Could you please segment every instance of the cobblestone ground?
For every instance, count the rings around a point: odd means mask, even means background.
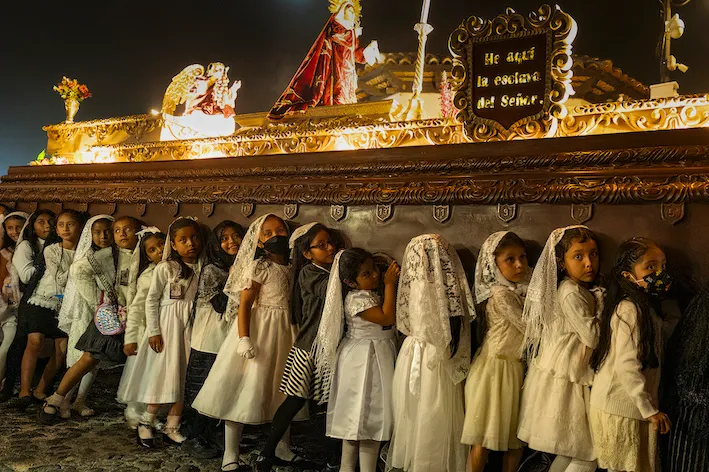
[[[87,419],[74,418],[50,427],[41,425],[37,420],[38,404],[21,413],[0,406],[0,472],[20,471],[43,472],[139,472],[144,471],[195,472],[200,471],[215,472],[220,470],[220,460],[196,460],[177,447],[166,447],[152,451],[143,450],[136,445],[134,431],[127,428],[123,419],[121,406],[114,399],[120,372],[101,372],[91,391],[88,404],[98,412],[95,417]],[[298,423],[293,427],[292,441],[297,454],[320,461],[323,456],[319,438],[322,433],[322,417],[308,422]],[[264,443],[269,426],[255,427],[246,426],[244,433],[245,441],[253,445],[242,450],[242,461],[249,462]],[[290,468],[279,468],[278,472],[287,472]]]

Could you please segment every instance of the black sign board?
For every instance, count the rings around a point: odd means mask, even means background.
[[[545,101],[550,82],[549,65],[547,54],[550,34],[542,33],[526,37],[480,42],[473,44],[472,61],[472,104],[475,116],[498,123],[507,130],[519,121],[527,117],[537,117],[545,110]]]
[[[556,121],[566,115],[564,103],[573,92],[571,85],[572,71],[571,46],[577,32],[576,22],[557,6],[544,5],[526,17],[509,9],[503,14],[491,19],[471,17],[462,23],[450,37],[449,46],[454,58],[452,73],[456,86],[455,105],[459,110],[458,119],[464,123],[467,136],[476,141],[541,137],[554,128]]]

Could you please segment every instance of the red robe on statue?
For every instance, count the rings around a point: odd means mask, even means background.
[[[304,111],[309,107],[356,103],[357,76],[356,63],[365,63],[363,48],[359,48],[359,40],[354,29],[349,29],[340,24],[332,15],[285,91],[272,108],[268,116],[269,120],[280,120],[290,111]]]

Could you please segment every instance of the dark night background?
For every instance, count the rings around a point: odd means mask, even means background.
[[[237,113],[267,111],[284,89],[328,17],[328,0],[204,0],[196,2],[157,0],[103,2],[73,1],[50,2],[25,0],[20,2],[4,2],[0,16],[0,108],[0,171],[11,165],[26,165],[47,145],[42,125],[61,122],[65,116],[62,100],[51,88],[64,74],[87,84],[94,96],[81,104],[77,121],[145,113],[160,106],[163,94],[172,77],[188,64],[221,61],[231,66],[230,79],[242,79],[244,84],[236,103]],[[558,0],[558,4],[578,21],[579,29],[573,52],[613,60],[617,67],[648,85],[658,81],[659,67],[654,54],[661,27],[658,0]],[[378,38],[381,52],[415,51],[417,43],[413,26],[420,17],[421,0],[363,0],[363,42]],[[684,37],[673,42],[673,55],[691,68],[685,75],[675,74],[683,94],[709,92],[709,0],[697,0],[677,10],[688,25]],[[429,52],[447,53],[447,37],[463,19],[473,14],[487,18],[502,12],[507,5],[523,15],[543,4],[545,0],[432,0],[430,23],[436,28],[429,38]]]

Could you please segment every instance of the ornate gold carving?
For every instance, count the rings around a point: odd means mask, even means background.
[[[255,205],[251,202],[243,202],[241,206],[241,212],[243,216],[248,218],[252,216],[255,210]]]
[[[593,204],[571,204],[571,218],[579,224],[584,224],[592,218],[593,212]]]
[[[453,104],[460,110],[458,117],[465,125],[466,135],[473,141],[491,141],[538,137],[551,137],[556,133],[557,119],[563,119],[568,113],[564,103],[573,92],[571,83],[572,71],[571,44],[577,32],[575,21],[557,6],[544,5],[527,17],[515,13],[512,9],[492,19],[472,17],[462,23],[452,34],[449,41],[449,47],[454,59],[454,64],[451,72],[456,93]],[[545,102],[542,112],[519,121],[507,130],[496,122],[479,117],[474,113],[472,69],[472,43],[492,39],[503,36],[507,38],[518,38],[545,32],[553,38],[548,47],[549,68],[546,72],[550,79],[546,85]],[[551,118],[544,119],[545,114]]]
[[[661,214],[662,220],[672,225],[674,225],[684,219],[685,213],[685,207],[684,203],[661,203]]]

